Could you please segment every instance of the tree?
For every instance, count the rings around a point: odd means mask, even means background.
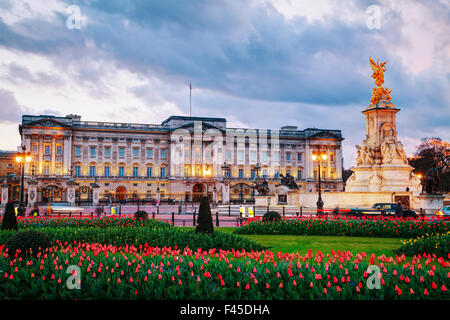
[[[209,201],[208,197],[202,197],[200,201],[198,220],[198,224],[195,230],[196,233],[213,233],[214,231]]]
[[[446,192],[450,190],[450,143],[446,141],[442,141],[441,138],[423,138],[421,143],[418,147],[414,156],[408,159],[411,166],[413,166],[416,174],[421,174],[424,179],[432,167],[437,168],[439,173],[440,181],[438,188],[441,191]]]
[[[8,202],[6,205],[1,227],[2,230],[6,230],[11,229],[17,230],[18,228],[17,224],[17,220],[14,209],[14,205],[12,202]]]

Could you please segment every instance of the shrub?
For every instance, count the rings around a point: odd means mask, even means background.
[[[213,233],[214,231],[213,224],[210,207],[209,201],[208,197],[202,197],[200,202],[198,220],[198,224],[195,230],[196,233]]]
[[[3,230],[8,230],[12,229],[17,230],[17,219],[14,210],[14,206],[12,202],[8,202],[5,208],[5,212],[3,218],[1,228]]]
[[[134,215],[135,217],[135,219],[140,220],[148,220],[148,215],[146,211],[140,210],[138,211],[136,211]]]
[[[280,214],[278,212],[274,211],[269,211],[265,213],[263,217],[263,221],[269,221],[271,222],[276,220],[280,220],[281,218]]]
[[[26,256],[30,255],[36,256],[37,253],[51,247],[52,243],[49,236],[44,233],[37,231],[30,230],[32,231],[25,231],[16,233],[10,237],[6,243],[5,242],[5,247],[8,251],[8,255],[12,258],[15,256],[16,252],[21,256]],[[16,251],[20,250],[20,252]]]

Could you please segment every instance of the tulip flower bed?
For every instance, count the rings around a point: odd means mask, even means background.
[[[143,226],[163,228],[170,228],[174,226],[158,220],[139,220],[129,217],[120,217],[112,216],[100,218],[94,217],[95,218],[77,217],[45,217],[39,216],[37,217],[17,217],[18,226],[19,228],[34,229],[42,227],[74,227],[78,228],[87,227],[105,228],[112,227],[128,227]]]
[[[407,238],[422,236],[433,233],[445,233],[449,231],[449,223],[444,220],[429,219],[415,220],[411,218],[403,219],[388,217],[370,217],[366,218],[344,217],[338,217],[331,219],[327,219],[323,217],[312,217],[298,218],[284,218],[280,220],[269,222],[262,221],[260,218],[250,219],[240,227],[233,231],[237,234],[272,234],[295,235],[328,235],[384,237]]]
[[[58,242],[54,247],[37,256],[24,259],[17,257],[9,257],[3,246],[0,246],[0,299],[190,299],[355,299],[381,300],[386,299],[449,299],[448,287],[450,281],[449,262],[433,255],[415,256],[410,264],[405,262],[405,256],[388,257],[362,253],[354,255],[350,252],[331,251],[325,255],[320,252],[313,254],[311,250],[305,255],[266,251],[224,250],[197,250],[128,245],[124,247],[108,245],[82,243],[70,244]],[[379,274],[370,274],[369,264],[378,266]],[[71,286],[79,284],[79,289]]]
[[[415,239],[410,239],[406,241],[402,241],[402,245],[397,251],[397,252],[412,256],[412,255],[421,253],[426,252],[432,252],[441,257],[445,257],[450,254],[450,232],[447,233],[422,236]]]
[[[62,219],[54,218],[25,218],[18,219],[19,231],[34,230],[42,232],[49,236],[52,241],[59,241],[72,243],[77,242],[98,243],[124,246],[127,245],[134,245],[138,246],[146,243],[152,246],[173,246],[199,248],[241,249],[252,250],[262,250],[264,247],[254,241],[232,234],[221,232],[217,232],[210,234],[195,233],[193,230],[175,227],[169,224],[158,221],[148,220],[143,221],[130,218],[80,219],[76,218],[66,218]],[[18,231],[10,230],[0,230],[0,244],[5,244],[8,239]]]

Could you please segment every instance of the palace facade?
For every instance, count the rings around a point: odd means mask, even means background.
[[[278,184],[282,175],[292,174],[302,192],[316,192],[319,165],[310,159],[314,152],[327,153],[327,159],[321,163],[322,191],[343,191],[341,131],[310,128],[301,131],[294,126],[285,126],[278,130],[227,128],[225,118],[171,116],[160,124],[147,124],[82,121],[80,116],[23,115],[19,130],[23,144],[33,157],[25,166],[26,192],[29,204],[52,202],[68,202],[78,204],[99,204],[114,201],[158,200],[195,201],[207,192],[214,201],[224,203],[243,201],[252,203],[255,195],[253,184],[255,177],[266,178],[272,190]]]

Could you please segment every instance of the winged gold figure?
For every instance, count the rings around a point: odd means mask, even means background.
[[[384,82],[384,73],[386,70],[386,65],[388,61],[386,61],[382,63],[379,62],[379,59],[378,58],[376,64],[370,56],[369,58],[370,62],[372,70],[373,70],[372,78],[375,79],[375,83],[377,86],[381,86]]]
[[[373,88],[372,96],[371,101],[372,104],[376,104],[382,99],[388,101],[392,99],[390,94],[392,90],[383,87],[384,79],[384,72],[386,71],[386,67],[387,61],[380,63],[378,58],[376,63],[370,56],[369,58],[371,67],[373,71],[372,77],[375,81],[376,87]]]

